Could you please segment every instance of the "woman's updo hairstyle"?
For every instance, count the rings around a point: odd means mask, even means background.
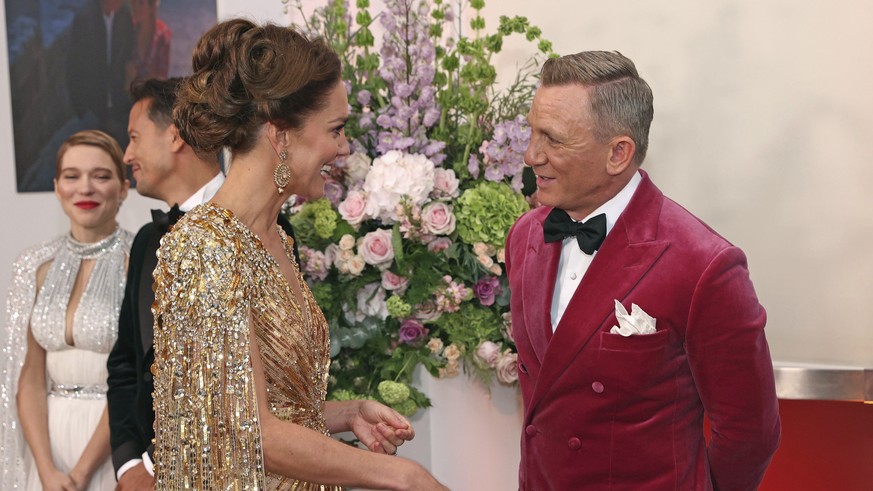
[[[339,58],[321,38],[309,39],[294,29],[270,24],[259,26],[247,20],[235,19],[220,23],[203,35],[194,50],[192,75],[180,87],[173,113],[174,122],[184,140],[201,156],[213,156],[225,146],[235,153],[244,153],[253,147],[263,123],[270,122],[282,129],[300,129],[307,116],[326,106],[328,93],[341,78],[341,64]]]

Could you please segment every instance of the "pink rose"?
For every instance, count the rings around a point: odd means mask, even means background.
[[[440,318],[441,314],[436,304],[433,300],[429,300],[415,306],[414,313],[415,318],[423,322],[433,322]]]
[[[428,334],[429,330],[422,325],[419,321],[412,319],[408,319],[403,322],[398,332],[398,338],[400,343],[411,345],[418,345]]]
[[[390,291],[395,291],[396,294],[401,295],[403,294],[408,286],[408,279],[398,275],[390,271],[387,270],[382,272],[381,284],[384,289]]]
[[[496,296],[502,294],[502,289],[499,280],[494,277],[482,277],[473,287],[473,292],[483,306],[490,306],[494,304]]]
[[[427,243],[427,247],[430,252],[434,253],[438,253],[443,251],[449,248],[452,244],[451,238],[445,237],[440,237],[434,239]]]
[[[431,202],[423,208],[421,217],[422,223],[422,228],[428,233],[439,235],[446,235],[450,234],[455,230],[456,220],[454,215],[450,206],[442,202]]]
[[[338,210],[343,219],[350,224],[357,227],[366,216],[367,199],[366,194],[360,191],[350,191],[345,199],[338,205]]]
[[[449,169],[436,168],[434,171],[434,194],[440,197],[456,197],[458,193],[459,180],[457,178],[453,170]]]
[[[349,275],[355,276],[359,276],[362,272],[366,264],[365,261],[361,255],[353,255],[344,265]]]
[[[518,380],[518,367],[517,354],[512,352],[511,349],[507,349],[500,356],[496,364],[495,370],[498,381],[509,386]]]
[[[486,255],[481,255],[477,256],[478,261],[485,267],[485,268],[490,270],[494,263],[493,259],[490,256]]]
[[[462,353],[460,349],[456,344],[453,343],[446,347],[443,352],[443,356],[450,362],[456,362],[461,357]]]
[[[394,258],[394,252],[392,242],[392,230],[388,229],[377,229],[364,236],[358,246],[358,251],[366,263],[380,267],[388,267]]]
[[[426,346],[433,354],[438,355],[443,351],[444,346],[443,342],[440,338],[434,337],[429,340]]]
[[[350,251],[355,247],[356,243],[355,237],[350,234],[344,234],[341,238],[338,244],[338,249],[342,251]]]
[[[493,368],[496,366],[500,352],[500,346],[491,341],[485,341],[480,344],[475,353],[475,358],[483,365],[487,367]]]
[[[438,378],[451,378],[459,375],[460,371],[460,365],[458,361],[454,360],[449,360],[446,366],[438,369]]]

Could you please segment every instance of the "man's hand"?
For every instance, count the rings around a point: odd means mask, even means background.
[[[125,472],[121,477],[116,487],[116,491],[150,491],[154,490],[154,478],[146,469],[143,463],[139,463]]]
[[[412,440],[415,435],[414,429],[408,420],[394,410],[380,403],[369,400],[359,401],[358,409],[349,420],[349,427],[360,441],[373,452],[395,455],[398,447],[408,440]]]

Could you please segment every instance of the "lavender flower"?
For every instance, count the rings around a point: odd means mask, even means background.
[[[519,115],[513,120],[505,121],[495,125],[491,140],[483,142],[479,149],[483,157],[484,171],[484,178],[489,181],[500,182],[508,179],[514,190],[520,191],[522,187],[522,173],[524,166],[524,152],[530,140],[530,129],[524,116]],[[468,167],[473,176],[478,177],[479,167],[479,161],[471,155]]]

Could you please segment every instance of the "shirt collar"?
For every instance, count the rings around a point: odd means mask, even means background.
[[[180,204],[179,209],[184,212],[190,211],[194,207],[203,203],[211,199],[217,192],[225,180],[225,175],[220,172],[184,202]]]
[[[581,221],[586,221],[592,217],[602,213],[606,215],[607,223],[606,233],[609,234],[621,214],[626,208],[639,185],[642,179],[641,174],[637,171],[621,191],[608,201],[596,209]]]

